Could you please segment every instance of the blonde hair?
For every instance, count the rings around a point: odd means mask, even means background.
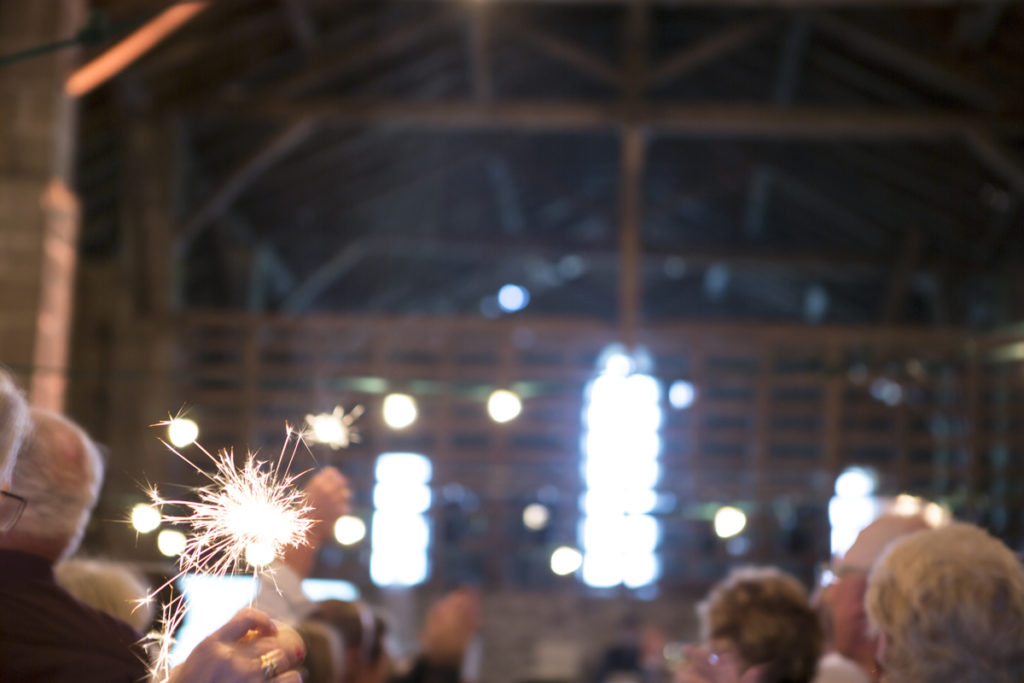
[[[698,607],[703,639],[725,639],[735,646],[740,657],[747,666],[764,666],[760,680],[764,683],[803,683],[812,680],[823,645],[823,635],[817,616],[809,603],[806,591],[795,578],[773,567],[748,567],[734,570],[728,577],[714,586],[706,599]]]
[[[30,411],[22,394],[8,372],[0,367],[0,484],[5,484],[10,480],[18,452],[29,429],[30,421]]]
[[[869,576],[866,604],[869,619],[886,637],[887,645],[881,663],[892,683],[934,683],[953,681],[1015,682],[1024,680],[1024,568],[1008,547],[978,527],[958,522],[944,528],[914,533],[891,545]]]
[[[76,557],[61,562],[55,568],[56,581],[78,600],[109,615],[128,623],[139,633],[145,633],[149,628],[154,616],[154,605],[146,599],[150,590],[141,575],[126,564],[110,560],[81,558]]]
[[[33,409],[34,428],[19,454],[13,473],[11,489],[29,501],[14,530],[27,536],[60,543],[63,549],[61,557],[67,557],[77,549],[93,508],[97,502],[104,471],[103,460],[97,447],[79,426],[61,415],[47,411]]]

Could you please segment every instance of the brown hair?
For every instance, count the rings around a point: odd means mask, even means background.
[[[773,567],[749,567],[735,570],[725,579],[714,586],[705,600],[698,606],[703,638],[707,639],[724,639],[733,644],[746,667],[762,666],[761,683],[807,683],[813,679],[823,644],[822,630],[815,613],[809,604],[806,592],[796,579]]]

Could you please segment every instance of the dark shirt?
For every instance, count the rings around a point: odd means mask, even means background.
[[[127,624],[80,602],[56,583],[51,562],[43,557],[14,551],[0,549],[0,681],[5,683],[74,681],[84,683],[133,683],[147,678],[148,671],[137,633]]]
[[[416,658],[413,666],[407,673],[392,677],[389,683],[459,683],[461,677],[459,667],[451,665],[428,662],[423,656]]]

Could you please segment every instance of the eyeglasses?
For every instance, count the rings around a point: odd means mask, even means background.
[[[4,491],[0,491],[0,532],[6,532],[11,530],[19,520],[28,502],[26,498],[15,494]]]

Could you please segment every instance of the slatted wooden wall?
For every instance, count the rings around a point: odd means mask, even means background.
[[[1022,524],[1013,512],[1024,497],[1020,467],[1024,428],[1024,375],[1012,353],[1014,337],[974,337],[959,331],[872,330],[751,326],[665,325],[646,328],[640,338],[664,387],[681,378],[697,386],[698,400],[687,410],[666,409],[662,430],[663,560],[666,584],[695,585],[719,575],[730,561],[773,562],[810,576],[814,562],[827,559],[827,505],[836,475],[847,465],[869,465],[879,470],[882,494],[908,492],[944,500],[1017,543]],[[552,546],[575,541],[583,390],[603,349],[617,340],[615,328],[590,322],[511,319],[496,321],[314,317],[286,318],[190,313],[165,329],[172,352],[147,369],[148,405],[186,406],[201,426],[204,445],[277,450],[283,439],[285,422],[300,423],[306,414],[362,404],[367,412],[358,422],[363,441],[344,451],[313,447],[319,461],[339,463],[357,486],[364,514],[368,512],[374,458],[383,451],[410,450],[426,454],[434,461],[435,580],[445,584],[469,577],[498,585],[542,585],[555,581],[545,567]],[[750,547],[730,549],[712,536],[706,515],[719,503],[742,503],[751,515]],[[415,425],[396,433],[383,424],[380,405],[391,390],[414,394],[421,412]],[[490,390],[510,386],[524,395],[524,413],[512,423],[498,426],[487,417],[485,403]],[[541,535],[522,530],[521,507],[539,497],[553,505],[553,525]],[[141,444],[153,478],[187,476],[179,465],[156,466],[168,458],[152,438]],[[871,395],[885,379],[899,384],[902,400],[891,406]],[[354,553],[328,560],[362,567]]]

